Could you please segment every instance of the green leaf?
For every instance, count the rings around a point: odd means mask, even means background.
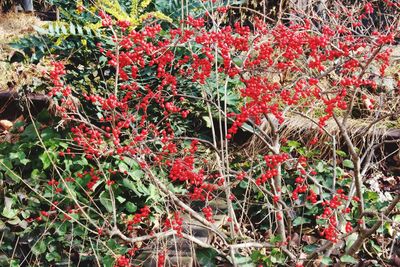
[[[19,183],[21,181],[21,177],[12,170],[7,170],[6,172],[7,176],[13,180],[14,182]]]
[[[114,261],[115,261],[114,257],[113,257],[109,255],[105,256],[102,260],[103,262],[103,266],[106,267],[113,267],[114,265]]]
[[[273,245],[274,244],[282,241],[282,237],[279,235],[275,235],[277,236],[271,236],[270,241]]]
[[[15,218],[18,214],[18,211],[14,209],[10,209],[6,207],[5,206],[2,212],[2,216],[4,216],[6,218],[11,219]]]
[[[20,151],[16,152],[12,152],[9,154],[9,158],[12,159],[17,159],[22,160],[20,159],[25,159],[26,156],[24,152],[23,151]]]
[[[44,153],[39,156],[39,157],[41,160],[43,164],[43,169],[48,169],[50,167],[51,163],[51,161],[49,157],[47,152],[44,152]]]
[[[122,181],[123,186],[133,191],[137,196],[141,196],[144,195],[138,192],[138,187],[137,189],[136,183],[135,183],[132,181],[126,178]]]
[[[54,30],[56,34],[56,36],[59,36],[60,34],[60,28],[58,24],[59,23],[55,23],[55,30]]]
[[[101,204],[105,207],[108,212],[112,212],[113,210],[112,202],[108,193],[109,192],[103,191],[100,195],[99,197]]]
[[[206,126],[207,128],[211,128],[212,124],[212,123],[211,119],[207,116],[203,116],[202,119],[206,122]]]
[[[57,262],[61,261],[61,256],[58,252],[54,251],[51,252],[46,254],[46,260],[50,262],[53,261]]]
[[[368,191],[363,194],[365,198],[372,202],[374,202],[378,200],[379,198],[379,194],[376,192]]]
[[[303,251],[307,254],[310,254],[314,252],[318,247],[319,246],[315,245],[311,244],[312,245],[307,245],[303,247]]]
[[[139,169],[139,165],[136,160],[133,159],[128,157],[124,156],[123,161],[124,162],[132,169],[136,170]]]
[[[75,26],[71,21],[70,24],[70,33],[74,35],[76,34],[76,30]]]
[[[20,267],[21,266],[18,259],[12,259],[10,262],[9,267]]]
[[[340,258],[340,259],[342,263],[344,263],[357,264],[359,261],[353,257],[349,255],[345,255]]]
[[[310,219],[302,217],[297,217],[293,222],[293,226],[295,226],[302,225],[306,223],[310,223],[311,221]]]
[[[32,162],[28,159],[21,159],[20,162],[21,164],[25,165],[30,162]]]
[[[31,173],[31,178],[34,180],[38,179],[42,177],[43,177],[43,173],[39,173],[41,172],[37,169],[33,169]]]
[[[299,141],[289,140],[287,143],[288,146],[292,148],[297,148],[301,146],[301,143],[297,142]]]
[[[239,67],[241,67],[243,64],[243,59],[238,57],[234,57],[232,60],[234,63],[235,64]]]
[[[253,262],[251,257],[245,257],[237,254],[233,257],[235,257],[235,261],[238,266],[243,267],[253,267],[256,265]]]
[[[347,159],[343,161],[343,166],[347,168],[353,169],[354,167],[354,165],[352,161]]]
[[[49,31],[45,29],[41,28],[43,27],[33,26],[34,30],[38,33],[42,35],[45,35],[49,33]]]
[[[358,234],[356,233],[352,233],[352,234],[348,236],[345,240],[346,244],[346,247],[347,249],[351,247],[356,240],[358,236]]]
[[[17,216],[18,212],[16,209],[12,209],[12,206],[15,204],[15,200],[12,198],[5,197],[4,200],[4,207],[2,212],[2,216],[7,217],[5,218],[11,219],[15,218]]]
[[[205,267],[215,267],[216,265],[216,257],[218,254],[214,249],[210,248],[199,248],[201,249],[196,249],[196,257],[198,262],[200,266]]]
[[[119,203],[123,203],[127,200],[121,196],[117,196],[116,199],[117,199]]]
[[[83,35],[84,33],[83,34],[83,30],[82,26],[78,25],[77,24],[77,28],[78,34]]]
[[[247,189],[248,185],[248,182],[246,181],[240,181],[239,186],[240,188]]]
[[[52,23],[51,22],[48,26],[48,31],[49,35],[54,36],[55,32],[54,28]]]
[[[370,240],[371,247],[378,253],[382,253],[382,248],[376,244],[373,240]]]
[[[31,250],[34,255],[39,256],[39,255],[44,253],[46,250],[46,245],[44,241],[42,240],[39,241],[33,246]]]
[[[12,219],[7,221],[7,223],[11,224],[12,225],[17,225],[21,223],[21,221],[19,217],[15,217]]]
[[[320,173],[324,172],[325,168],[325,164],[324,163],[320,161],[316,166],[316,168],[315,168],[318,173]]]
[[[239,99],[236,95],[232,94],[227,94],[225,95],[220,99],[225,102],[226,102],[226,104],[230,106],[234,106],[238,104],[239,103]]]
[[[125,205],[126,210],[131,213],[133,213],[137,211],[137,206],[133,203],[131,202],[127,202]]]
[[[132,166],[129,166],[128,164],[124,162],[120,162],[118,165],[119,171],[125,173],[125,172],[130,176],[136,181],[140,180],[143,176],[144,172],[138,169],[136,169]]]
[[[13,168],[13,166],[10,160],[8,159],[0,159],[0,170],[7,171],[12,170]]]
[[[324,256],[323,257],[321,260],[321,263],[328,266],[332,266],[333,262],[331,258]]]
[[[64,35],[67,35],[68,33],[66,28],[64,24],[61,25],[61,30]]]
[[[265,256],[266,255],[264,255],[258,250],[253,250],[251,256],[250,256],[253,261],[253,262],[257,262],[262,261]]]
[[[160,201],[160,196],[158,192],[157,187],[152,184],[150,184],[149,187],[149,193],[150,195],[148,199],[151,199],[155,201],[156,203],[159,199]]]
[[[65,235],[68,229],[68,227],[67,223],[63,223],[58,227],[56,227],[56,232],[60,235],[62,236]]]

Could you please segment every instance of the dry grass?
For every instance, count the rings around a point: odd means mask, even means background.
[[[21,83],[25,83],[27,77],[21,77],[22,74],[31,72],[33,70],[37,67],[27,64],[16,64],[18,63],[10,64],[8,61],[14,50],[8,46],[8,43],[12,42],[25,35],[34,32],[34,26],[42,25],[43,23],[40,19],[30,14],[18,13],[11,12],[6,14],[0,14],[0,87],[0,91],[12,89]]]
[[[33,25],[39,25],[42,23],[40,19],[30,14],[9,12],[5,14],[1,14],[0,19],[0,44],[4,44],[4,42],[7,42],[23,35],[29,33],[33,31]]]
[[[314,137],[318,137],[319,140],[317,149],[321,150],[321,154],[324,154],[330,150],[330,146],[328,143],[332,142],[331,137],[324,132],[321,132],[319,126],[315,123],[308,119],[298,115],[292,115],[285,119],[285,121],[282,126],[281,136],[288,138],[290,140],[295,140],[306,146]],[[389,129],[386,125],[385,120],[375,126],[377,127],[369,129],[368,134],[366,130],[371,122],[369,120],[357,119],[349,119],[347,128],[351,139],[353,140],[358,148],[362,148],[366,145],[365,143],[369,138],[381,140],[385,138],[385,135],[389,133]],[[337,126],[333,119],[328,120],[325,128],[331,135],[335,136],[339,147],[344,146],[344,142],[341,137]],[[263,143],[255,136],[250,142],[252,145],[264,150],[263,153],[267,153],[267,149]],[[266,121],[260,128],[263,129],[266,134],[269,135],[270,129]]]

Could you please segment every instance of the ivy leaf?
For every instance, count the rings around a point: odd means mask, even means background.
[[[293,222],[293,226],[295,226],[302,225],[306,223],[310,223],[311,221],[310,219],[303,217],[297,217]]]
[[[105,256],[102,260],[103,262],[103,266],[106,267],[112,267],[114,266],[114,262],[115,260],[112,256],[109,255]]]
[[[289,140],[287,143],[287,145],[289,148],[289,152],[291,152],[296,149],[300,147],[301,145],[302,144],[298,142],[293,140]]]
[[[318,173],[320,173],[324,172],[325,168],[325,167],[324,163],[320,161],[316,166],[316,168],[315,168]]]
[[[211,119],[207,116],[203,116],[202,119],[206,122],[206,126],[207,128],[211,128],[212,124]]]
[[[197,260],[200,266],[205,267],[215,267],[216,265],[216,257],[218,253],[213,249],[209,248],[203,248],[199,249],[196,249],[196,254]]]
[[[9,154],[9,158],[12,159],[18,159],[20,160],[25,158],[26,156],[24,152],[23,151],[19,151],[17,152],[13,152]]]
[[[18,213],[17,210],[13,209],[9,209],[6,207],[5,207],[2,212],[2,216],[3,216],[8,219],[12,219],[17,216]]]
[[[14,209],[12,209],[12,205],[16,203],[14,203],[15,201],[11,198],[5,197],[4,200],[4,207],[2,212],[2,216],[3,216],[9,219],[12,219],[16,217],[18,213],[18,211]]]
[[[328,258],[330,257],[323,256],[322,260],[321,258],[321,263],[328,266],[331,266],[333,262],[332,259]]]
[[[358,236],[358,234],[357,233],[353,233],[347,237],[345,241],[346,243],[346,248],[350,248],[356,240]]]
[[[369,240],[371,241],[369,242],[372,248],[378,253],[382,253],[382,251],[381,247],[376,244],[373,240]]]
[[[125,162],[130,168],[131,169],[135,169],[135,170],[139,169],[139,165],[136,160],[133,159],[125,156],[123,160],[123,162]]]
[[[25,165],[31,161],[28,159],[21,159],[20,162],[21,164]]]
[[[40,160],[41,160],[43,165],[43,169],[48,169],[50,167],[51,163],[50,157],[49,156],[47,152],[45,152],[39,156]]]
[[[344,151],[340,150],[336,150],[336,154],[341,157],[346,157],[347,155]]]
[[[39,241],[33,246],[31,250],[34,255],[38,256],[42,254],[46,251],[46,245],[44,241],[42,240],[40,241]]]
[[[113,210],[112,202],[108,193],[109,192],[103,191],[100,195],[99,197],[101,204],[105,207],[108,212],[112,212]]]
[[[304,252],[308,254],[310,254],[314,252],[317,248],[319,246],[312,244],[311,245],[307,245],[303,247]]]
[[[126,210],[131,213],[133,213],[137,211],[137,206],[133,203],[131,202],[127,202],[125,205]]]
[[[255,266],[251,258],[252,257],[245,257],[240,255],[236,255],[234,256],[235,258],[235,262],[236,262],[238,266],[245,267],[253,267]]]
[[[119,203],[123,203],[127,200],[121,196],[117,196],[116,199],[117,199]]]
[[[132,181],[126,178],[122,181],[123,186],[133,191],[137,196],[141,196],[144,194],[139,193],[138,189],[136,185],[137,184]]]
[[[354,167],[354,165],[352,161],[347,159],[343,161],[343,166],[347,168],[353,169]]]
[[[61,256],[58,252],[54,251],[51,252],[46,254],[46,260],[50,262],[53,261],[57,262],[61,261]]]

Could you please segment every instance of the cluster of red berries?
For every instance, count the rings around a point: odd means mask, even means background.
[[[130,261],[130,259],[124,255],[122,255],[118,257],[114,265],[116,267],[129,267],[131,266]]]
[[[165,266],[165,261],[166,257],[165,252],[160,252],[158,255],[157,263],[157,267],[161,267]]]
[[[143,208],[141,208],[139,212],[134,215],[133,219],[128,221],[127,224],[127,229],[129,230],[133,230],[133,225],[137,224],[142,223],[144,219],[148,218],[151,212],[151,211],[149,207],[145,205]]]
[[[195,158],[192,156],[188,156],[181,159],[176,159],[173,164],[171,168],[169,176],[172,181],[177,181],[175,180],[183,181],[187,181],[191,184],[196,185],[200,185],[203,181],[204,179],[204,175],[202,171],[197,172],[197,174],[194,170],[194,166]]]
[[[181,237],[182,235],[182,231],[183,219],[180,215],[180,212],[176,212],[174,213],[174,217],[172,220],[168,218],[165,221],[164,225],[166,228],[175,230],[177,234],[177,236]]]
[[[108,27],[112,25],[113,21],[110,15],[109,15],[102,10],[99,13],[100,18],[101,16],[102,22],[102,26],[104,27]]]
[[[318,196],[317,195],[311,188],[309,191],[308,197],[307,195],[307,200],[308,200],[313,204],[315,204],[317,201]]]
[[[202,210],[203,213],[206,218],[206,220],[210,222],[214,222],[213,216],[213,212],[211,207],[209,205],[208,207],[204,207]]]

